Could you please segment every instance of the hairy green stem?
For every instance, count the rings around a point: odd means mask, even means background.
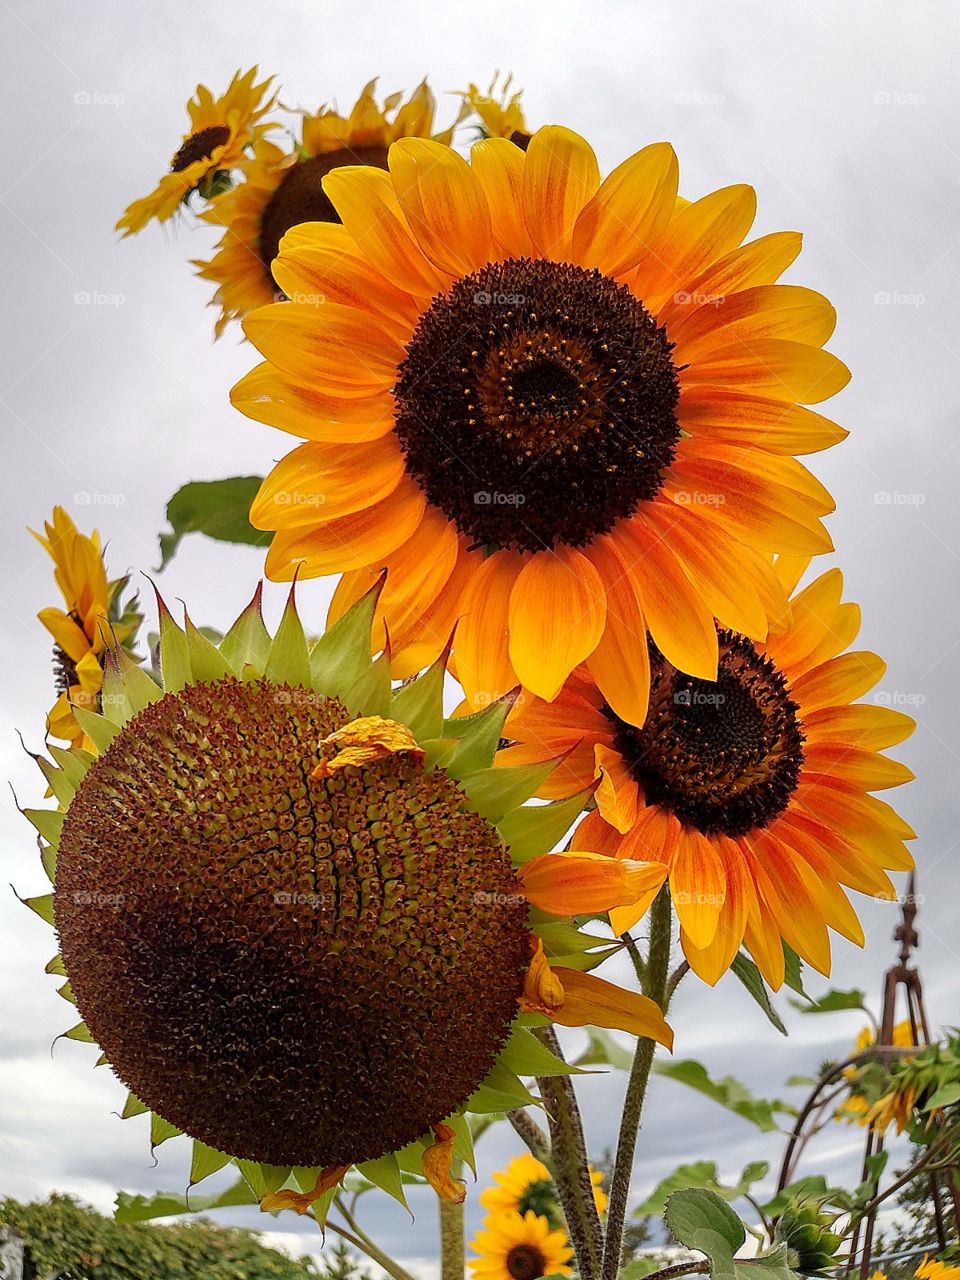
[[[463,1203],[456,1204],[441,1199],[439,1203],[439,1216],[441,1247],[441,1280],[464,1280],[465,1270],[465,1248],[464,1207]],[[454,1158],[451,1170],[451,1177],[455,1180],[460,1177],[462,1170],[462,1160]]]
[[[580,1112],[570,1076],[538,1078],[539,1089],[547,1107],[551,1148],[551,1169],[566,1222],[568,1235],[576,1257],[577,1267],[581,1280],[597,1280],[602,1258],[602,1231],[594,1197]],[[552,1026],[537,1029],[534,1033],[556,1057],[564,1056]]]
[[[523,1108],[507,1112],[507,1118],[517,1134],[525,1144],[533,1156],[549,1167],[552,1157],[549,1139],[540,1126]]]
[[[600,1280],[616,1280],[622,1255],[624,1230],[633,1163],[645,1096],[656,1045],[652,1039],[642,1037],[638,1042],[625,1096],[613,1173],[611,1177],[606,1230]],[[643,993],[663,1008],[666,1003],[672,932],[672,912],[668,886],[664,885],[654,902],[650,914],[650,939],[648,956],[644,972]]]

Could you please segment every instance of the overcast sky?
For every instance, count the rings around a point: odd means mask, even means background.
[[[52,696],[48,642],[34,614],[55,601],[48,561],[26,532],[61,502],[84,529],[96,523],[109,543],[110,572],[154,568],[166,499],[185,480],[262,472],[290,446],[287,437],[243,419],[228,406],[228,389],[256,360],[233,332],[214,347],[208,285],[192,277],[187,260],[210,249],[211,230],[189,223],[119,243],[111,227],[129,200],[150,190],[180,139],[186,100],[198,79],[219,91],[239,65],[277,73],[288,103],[314,108],[326,99],[348,109],[365,80],[379,73],[384,91],[412,88],[425,72],[441,92],[510,68],[525,89],[530,123],[564,122],[590,138],[605,169],[654,139],[675,143],[685,196],[744,180],[758,188],[757,234],[790,227],[805,232],[805,250],[788,278],[828,293],[840,314],[831,348],[852,367],[852,383],[827,409],[852,432],[848,441],[812,463],[839,503],[829,524],[850,597],[863,603],[862,643],[888,659],[881,697],[916,712],[920,728],[900,752],[919,778],[896,798],[919,833],[921,963],[935,1022],[957,1023],[960,790],[957,785],[960,644],[957,407],[960,234],[960,86],[956,77],[960,12],[953,0],[527,0],[378,3],[274,0],[265,8],[236,1],[18,0],[0,5],[8,110],[0,200],[2,428],[6,452],[0,597],[0,769],[24,804],[37,804],[43,788],[14,731],[37,749]],[[187,1145],[170,1143],[153,1167],[143,1122],[113,1117],[124,1093],[86,1045],[50,1044],[72,1014],[41,970],[52,952],[51,933],[8,893],[0,896],[0,1194],[40,1197],[57,1187],[109,1209],[115,1190],[183,1189]],[[779,1038],[729,977],[714,992],[690,978],[674,1006],[678,1057],[700,1056],[715,1074],[737,1072],[762,1094],[846,1046],[861,1020],[790,1017],[791,1039]],[[779,1159],[779,1146],[669,1081],[655,1083],[634,1177],[638,1196],[683,1159],[714,1158],[728,1175],[753,1158]],[[167,598],[185,597],[196,620],[223,627],[248,600],[259,571],[259,554],[190,539],[160,581]],[[863,953],[837,942],[834,981],[879,993],[882,971],[891,960],[895,908],[860,901],[868,942]],[[386,1245],[427,1277],[434,1248],[434,1210],[427,1195],[415,1197],[416,1224],[380,1201],[372,1216]],[[7,800],[0,810],[2,876],[24,894],[44,891],[30,829]],[[610,1146],[621,1079],[589,1078],[581,1089],[593,1152]],[[842,1128],[821,1139],[811,1170],[851,1169],[860,1137]],[[483,1139],[482,1176],[519,1149],[505,1125]],[[309,582],[300,597],[309,624],[321,626],[330,586]],[[277,1222],[289,1244],[317,1248],[316,1230],[292,1217]],[[268,589],[268,607],[275,620],[283,592]]]

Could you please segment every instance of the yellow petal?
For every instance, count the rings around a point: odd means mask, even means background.
[[[622,1030],[638,1036],[650,1038],[672,1050],[673,1033],[658,1005],[647,997],[624,990],[593,975],[561,967],[553,970],[563,986],[564,996],[561,1006],[551,1015],[554,1022],[570,1027],[591,1026]]]
[[[563,126],[545,126],[534,133],[526,152],[524,170],[523,201],[524,220],[536,250],[543,256],[562,260],[570,255],[575,222],[583,207],[596,194],[599,184],[599,169],[594,151],[581,136]]]
[[[390,174],[407,222],[427,258],[452,276],[467,275],[488,262],[491,246],[491,223],[490,214],[479,179],[465,160],[448,146],[422,138],[405,138],[394,144],[389,151]]]
[[[471,163],[484,192],[490,212],[492,239],[502,257],[532,257],[533,246],[523,218],[523,179],[525,156],[519,148],[505,138],[488,138],[475,143],[471,150]]]
[[[410,756],[419,763],[424,760],[424,753],[407,727],[395,721],[375,715],[356,719],[319,741],[321,747],[337,747],[336,754],[319,762],[310,776],[319,779],[327,778],[347,766],[360,766],[400,753]]]
[[[421,1166],[423,1174],[442,1200],[455,1205],[464,1203],[466,1193],[465,1182],[452,1179],[454,1130],[445,1124],[437,1124],[432,1127],[435,1137],[433,1143],[425,1149],[421,1157]]]
[[[675,206],[679,173],[677,158],[670,143],[655,143],[644,148],[618,166],[603,182],[597,193],[582,210],[577,220],[573,238],[573,260],[583,266],[595,267],[605,274],[616,275],[637,265],[665,229]]]
[[[537,857],[526,863],[518,873],[523,894],[532,905],[553,915],[565,916],[601,914],[616,906],[634,904],[638,899],[647,895],[654,880],[658,888],[663,879],[663,868],[657,865],[610,858],[599,852],[559,851]]]
[[[556,697],[570,672],[593,652],[603,635],[606,607],[602,580],[591,562],[575,549],[560,545],[553,551],[534,554],[524,565],[511,590],[509,620],[509,657],[521,682],[534,693],[548,701]]]

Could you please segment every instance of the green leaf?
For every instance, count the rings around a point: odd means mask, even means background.
[[[624,1047],[604,1028],[586,1028],[589,1038],[588,1046],[575,1061],[577,1066],[583,1067],[593,1065],[608,1065],[620,1070],[630,1070],[635,1056]]]
[[[121,1191],[117,1193],[114,1219],[121,1223],[134,1223],[187,1213],[197,1213],[230,1206],[256,1204],[257,1200],[246,1181],[241,1177],[222,1193],[206,1196],[186,1196],[171,1192],[160,1192],[148,1197],[136,1195]]]
[[[953,1105],[960,1101],[960,1082],[951,1082],[942,1085],[924,1105],[922,1109],[928,1111]]]
[[[791,999],[789,1003],[801,1013],[810,1014],[825,1013],[858,1009],[867,1012],[866,993],[858,989],[843,990],[831,989],[816,999],[798,1000]]]
[[[662,1265],[661,1259],[650,1255],[646,1256],[642,1255],[631,1260],[618,1274],[618,1280],[643,1280],[655,1271],[660,1270]]]
[[[787,1029],[771,1000],[769,991],[756,964],[742,951],[735,956],[730,969],[762,1010],[773,1026],[783,1035],[788,1035]]]
[[[769,1164],[765,1162],[752,1162],[744,1168],[736,1184],[728,1186],[720,1182],[716,1163],[708,1161],[700,1161],[681,1165],[674,1172],[660,1182],[648,1198],[632,1212],[638,1217],[659,1216],[663,1214],[667,1200],[676,1191],[688,1188],[697,1188],[711,1191],[725,1201],[733,1201],[748,1192],[753,1184],[761,1180],[769,1171]]]
[[[273,534],[255,529],[249,521],[249,510],[262,482],[260,476],[242,476],[213,481],[196,481],[185,484],[170,499],[166,508],[166,517],[172,532],[160,534],[161,571],[175,555],[182,538],[188,533],[199,532],[219,541],[259,546],[267,546]]]
[[[515,1026],[498,1060],[517,1076],[533,1077],[586,1074],[576,1065],[568,1064],[554,1054],[529,1032],[520,1027]]]
[[[841,1188],[830,1186],[822,1175],[809,1175],[790,1184],[761,1206],[767,1217],[778,1217],[794,1200],[813,1200],[840,1208],[849,1207],[852,1201],[848,1192]]]
[[[714,1192],[701,1189],[676,1190],[668,1199],[664,1215],[668,1228],[680,1243],[705,1254],[710,1261],[711,1275],[717,1280],[736,1280],[734,1255],[745,1243],[746,1231],[737,1214]]]
[[[809,999],[803,985],[802,975],[803,971],[803,963],[797,953],[784,941],[782,947],[784,955],[785,971],[784,982],[792,990],[802,997]]]
[[[755,1125],[763,1132],[776,1131],[779,1127],[774,1117],[775,1113],[794,1114],[795,1109],[781,1101],[756,1098],[744,1084],[730,1076],[714,1081],[702,1063],[694,1060],[654,1062],[653,1071],[687,1085]]]

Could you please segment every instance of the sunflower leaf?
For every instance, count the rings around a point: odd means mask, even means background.
[[[244,1179],[240,1178],[223,1192],[207,1196],[186,1196],[171,1192],[160,1192],[148,1197],[121,1191],[117,1193],[114,1219],[120,1223],[133,1223],[189,1213],[198,1213],[223,1207],[256,1204],[257,1199]]]
[[[830,989],[820,997],[804,1000],[790,999],[789,1004],[801,1013],[812,1014],[854,1010],[868,1012],[865,992],[858,989],[843,990],[837,989]]]
[[[617,1041],[610,1032],[603,1028],[587,1028],[589,1039],[587,1048],[575,1060],[575,1065],[582,1067],[596,1065],[608,1065],[616,1069],[629,1071],[633,1065],[634,1055]]]
[[[795,1114],[795,1108],[780,1100],[757,1099],[741,1082],[730,1076],[717,1080],[712,1079],[703,1064],[695,1060],[656,1061],[652,1069],[659,1074],[675,1080],[699,1092],[758,1127],[761,1131],[770,1132],[779,1130],[774,1114]]]
[[[667,1177],[661,1181],[647,1199],[633,1210],[634,1217],[659,1216],[663,1214],[668,1199],[676,1191],[687,1188],[699,1188],[711,1191],[726,1201],[733,1201],[747,1193],[753,1184],[761,1180],[769,1171],[769,1164],[765,1162],[753,1162],[745,1166],[736,1184],[731,1186],[720,1183],[716,1163],[709,1161],[699,1161],[693,1163],[680,1165]]]
[[[734,1255],[745,1243],[746,1231],[739,1217],[718,1195],[708,1190],[690,1188],[676,1191],[667,1199],[664,1216],[668,1228],[680,1243],[705,1254],[709,1259],[711,1276],[716,1280],[735,1280],[736,1274]]]
[[[762,1010],[773,1026],[783,1035],[789,1034],[787,1028],[772,1002],[769,992],[757,966],[745,953],[739,952],[734,958],[731,964],[731,970]]]
[[[183,537],[189,533],[200,532],[215,540],[264,547],[269,544],[272,534],[254,528],[249,519],[249,509],[262,483],[262,476],[238,476],[212,481],[196,481],[185,484],[171,497],[166,506],[166,516],[172,531],[159,534],[161,561],[159,569],[163,570],[176,553]]]

